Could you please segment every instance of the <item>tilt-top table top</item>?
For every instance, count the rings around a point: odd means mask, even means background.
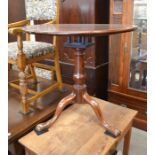
[[[73,36],[80,35],[98,36],[102,36],[110,34],[114,34],[128,32],[132,31],[136,29],[136,26],[132,25],[113,24],[51,24],[53,25],[47,24],[41,24],[39,25],[26,26],[22,29],[26,32],[32,34],[45,34],[57,36],[70,36],[75,35]]]

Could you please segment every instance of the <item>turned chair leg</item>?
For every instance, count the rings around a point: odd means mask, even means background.
[[[26,57],[24,51],[23,53],[23,49],[22,34],[20,33],[18,33],[17,38],[18,53],[17,56],[17,65],[19,69],[19,85],[21,97],[21,113],[26,114],[30,112],[29,109],[29,104],[27,98],[28,91],[27,82],[26,76],[25,72],[27,64],[26,66]]]
[[[20,71],[19,74],[19,82],[21,97],[21,113],[26,114],[29,112],[29,105],[27,101],[27,95],[28,91],[27,86],[26,76],[24,71]]]
[[[31,63],[29,66],[30,72],[32,76],[34,84],[35,83],[37,83],[37,78],[34,67]]]
[[[76,95],[75,93],[71,93],[71,94],[62,99],[59,103],[56,109],[56,111],[53,118],[48,121],[44,123],[41,123],[36,126],[35,131],[38,133],[49,128],[50,126],[54,124],[57,119],[58,119],[65,107],[69,105],[70,103],[71,105],[74,99],[75,99]]]
[[[54,75],[55,73],[52,69],[51,71],[51,81],[54,81]]]
[[[105,121],[103,117],[103,115],[101,111],[98,103],[90,96],[89,96],[87,92],[86,91],[83,95],[84,100],[92,107],[98,119],[102,125],[106,130],[107,133],[108,131],[108,134],[113,135],[111,136],[116,137],[120,135],[120,131],[119,130],[114,128],[106,122]]]

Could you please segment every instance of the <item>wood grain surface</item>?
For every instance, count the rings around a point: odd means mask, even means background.
[[[133,110],[112,104],[108,102],[95,98],[94,98],[100,105],[101,108],[106,120],[111,124],[117,128],[123,133],[117,138],[113,138],[107,135],[105,135],[103,127],[99,123],[93,111],[89,105],[83,104],[75,104],[64,111],[56,123],[50,128],[49,127],[49,131],[39,136],[33,131],[19,140],[20,143],[25,146],[25,148],[37,155],[63,155],[67,154],[72,155],[104,155],[108,153],[110,149],[116,148],[117,143],[121,140],[131,127],[133,118],[134,118],[137,112]]]
[[[54,25],[46,24],[41,24],[39,25],[25,26],[23,29],[25,32],[33,34],[46,34],[53,35],[57,36],[57,35],[61,36],[72,35],[79,35],[102,36],[106,35],[111,34],[121,33],[128,32],[132,31],[136,29],[136,26],[132,25],[128,25],[114,24],[52,24]]]

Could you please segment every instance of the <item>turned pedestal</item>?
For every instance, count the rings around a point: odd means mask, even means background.
[[[37,134],[40,134],[47,130],[47,128],[48,128],[55,123],[55,122],[59,117],[64,109],[64,108],[70,104],[76,103],[83,104],[88,104],[91,106],[97,117],[102,126],[106,129],[107,133],[114,137],[116,137],[120,135],[120,131],[119,130],[114,128],[105,121],[102,113],[100,109],[99,105],[92,97],[88,95],[85,82],[86,78],[85,72],[84,57],[86,48],[88,48],[94,44],[89,41],[90,40],[88,37],[84,36],[79,36],[73,39],[71,38],[73,37],[68,37],[68,41],[66,42],[64,46],[69,48],[73,48],[74,50],[74,57],[75,63],[74,61],[75,67],[73,77],[74,83],[73,88],[73,92],[69,95],[61,100],[58,105],[54,116],[52,119],[44,123],[42,123],[36,126],[35,130]]]

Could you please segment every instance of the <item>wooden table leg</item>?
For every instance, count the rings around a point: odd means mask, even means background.
[[[132,127],[130,127],[129,131],[127,133],[124,138],[124,142],[123,151],[123,155],[129,155],[129,151],[130,143],[131,135]]]
[[[43,133],[41,132],[47,131],[48,128],[54,124],[57,119],[58,119],[61,114],[61,113],[67,105],[71,104],[74,99],[75,99],[76,95],[74,92],[72,93],[61,100],[58,105],[56,109],[56,111],[54,117],[48,121],[44,123],[41,123],[36,126],[35,130],[38,135],[41,134]]]
[[[118,137],[119,136],[121,132],[117,129],[113,127],[108,123],[105,121],[102,113],[98,103],[94,100],[93,100],[91,96],[90,97],[86,91],[83,96],[83,97],[87,103],[91,106],[95,113],[102,126],[106,129],[106,133],[107,133],[114,137]]]

